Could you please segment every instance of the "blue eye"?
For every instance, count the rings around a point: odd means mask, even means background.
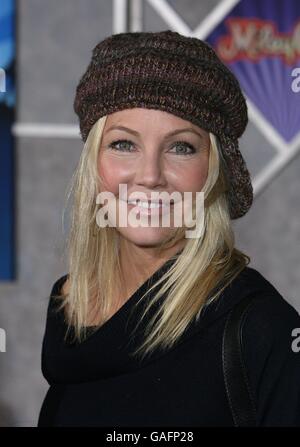
[[[127,145],[132,145],[133,143],[129,140],[117,140],[109,144],[109,147],[115,150],[123,152],[129,152],[129,150],[127,149],[120,149],[116,146],[119,145],[119,144],[124,147],[123,144],[123,143],[127,143]]]
[[[192,154],[196,152],[195,148],[190,144],[186,142],[182,141],[176,141],[173,146],[178,147],[178,146],[182,148],[183,149],[189,149],[192,151],[190,152],[177,152],[178,155],[188,155]]]
[[[110,143],[108,147],[120,152],[131,152],[130,147],[134,145],[130,140],[117,140]],[[188,148],[191,152],[185,152],[181,151],[181,152],[176,151],[177,156],[178,155],[190,155],[195,153],[196,151],[193,145],[190,144],[184,141],[177,141],[171,146],[174,147],[178,146],[182,149],[186,151]]]

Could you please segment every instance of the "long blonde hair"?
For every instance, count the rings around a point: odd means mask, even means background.
[[[206,182],[203,188],[205,204],[204,211],[204,229],[200,237],[188,238],[183,250],[172,258],[176,262],[146,292],[138,301],[137,306],[153,288],[157,291],[146,306],[144,313],[139,317],[140,322],[151,307],[166,293],[166,297],[145,330],[146,337],[143,343],[133,354],[145,356],[158,347],[168,349],[175,344],[194,318],[198,319],[204,307],[218,298],[224,289],[244,268],[250,261],[249,257],[234,247],[234,236],[230,218],[226,194],[228,183],[225,163],[216,137],[210,133],[210,145],[208,173]],[[74,193],[69,236],[66,241],[69,286],[68,293],[61,293],[55,297],[63,300],[59,312],[67,306],[68,321],[66,337],[72,326],[74,330],[74,338],[80,342],[86,338],[88,307],[91,295],[96,297],[96,304],[94,309],[99,317],[99,324],[94,328],[95,332],[106,321],[105,317],[113,307],[114,292],[121,283],[122,273],[119,260],[118,245],[118,231],[112,227],[99,228],[96,219],[96,198],[100,178],[97,167],[98,153],[106,118],[106,116],[99,119],[92,127],[83,148],[77,168],[72,177],[67,199]],[[161,249],[171,247],[184,237],[185,226],[172,233],[171,237],[162,244]],[[163,282],[162,287],[156,287]]]

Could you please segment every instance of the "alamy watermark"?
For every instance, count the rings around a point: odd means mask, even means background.
[[[6,333],[4,329],[0,328],[0,352],[6,352]]]
[[[130,226],[136,228],[140,226],[156,228],[160,226],[160,217],[162,220],[162,227],[171,227],[171,215],[173,218],[173,227],[181,227],[184,225],[189,228],[195,227],[195,230],[186,230],[185,234],[186,238],[195,238],[200,237],[203,231],[204,223],[204,192],[183,192],[183,198],[181,192],[175,191],[171,193],[165,192],[152,192],[150,197],[144,193],[140,192],[132,192],[128,198],[126,184],[120,184],[118,198],[111,191],[104,191],[99,193],[96,198],[96,203],[103,205],[97,212],[96,217],[97,225],[102,228],[107,226],[112,227],[117,227],[117,214],[120,227],[126,227]],[[194,209],[196,214],[195,219],[193,216],[193,193],[195,196],[195,205]],[[149,223],[149,217],[151,222]]]
[[[6,92],[6,74],[4,69],[2,68],[0,68],[0,92]]]
[[[291,333],[292,337],[296,337],[292,342],[291,349],[292,347],[293,352],[298,353],[300,350],[300,328],[294,328]]]
[[[300,67],[297,67],[293,69],[291,73],[291,76],[295,78],[292,82],[291,87],[293,92],[295,93],[299,93],[300,91]]]

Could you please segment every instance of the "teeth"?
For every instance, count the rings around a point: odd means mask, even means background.
[[[165,206],[164,204],[160,205],[159,203],[152,202],[149,204],[150,203],[143,201],[145,202],[139,201],[139,203],[138,204],[136,200],[132,200],[134,201],[128,201],[128,204],[138,205],[138,206],[146,209],[149,208],[158,208],[162,206],[164,207]]]

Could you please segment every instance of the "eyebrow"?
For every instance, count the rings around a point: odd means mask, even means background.
[[[201,138],[203,138],[203,135],[202,135],[195,130],[191,128],[182,128],[184,129],[179,129],[171,132],[166,135],[166,137],[169,137],[175,135],[179,133],[186,132],[190,132],[194,133],[200,137]],[[110,127],[106,132],[107,133],[112,130],[116,129],[117,130],[123,130],[128,132],[136,136],[139,136],[139,132],[133,130],[124,126],[118,125],[114,125]]]

